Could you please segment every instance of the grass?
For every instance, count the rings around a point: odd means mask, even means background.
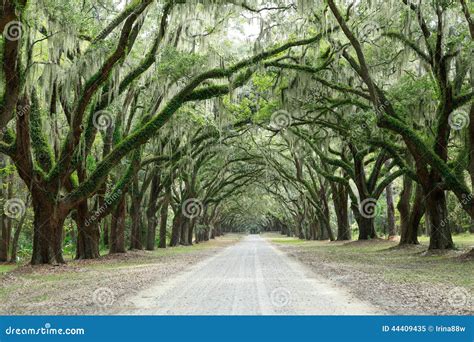
[[[5,308],[13,303],[22,314],[29,312],[28,305],[37,304],[32,307],[37,309],[44,306],[58,298],[71,289],[81,291],[89,296],[91,284],[106,284],[112,281],[129,282],[129,284],[142,284],[121,275],[138,274],[138,279],[149,279],[143,273],[149,274],[150,270],[139,267],[157,265],[159,269],[169,263],[170,269],[174,267],[174,261],[179,268],[188,266],[188,260],[197,260],[213,253],[220,248],[224,248],[238,241],[243,236],[232,234],[226,235],[210,241],[189,246],[181,246],[151,251],[132,251],[124,254],[104,255],[100,258],[91,260],[68,261],[65,265],[58,266],[46,265],[36,266],[22,265],[18,266],[7,264],[0,265],[0,312],[3,304]],[[14,272],[8,272],[18,267]]]
[[[179,246],[171,248],[157,248],[153,251],[141,251],[139,255],[135,255],[130,258],[125,258],[121,259],[119,253],[116,257],[108,258],[108,250],[102,247],[100,251],[101,258],[92,260],[82,261],[74,260],[75,253],[66,253],[63,255],[67,265],[73,265],[94,270],[119,269],[119,268],[136,267],[142,265],[147,265],[159,262],[160,258],[189,253],[195,253],[203,250],[210,249],[222,244],[223,241],[231,243],[240,240],[243,236],[240,234],[227,234],[219,238],[219,243],[215,240],[211,240],[189,246]],[[58,281],[71,274],[78,275],[72,272],[45,275],[39,274],[29,274],[30,279],[38,279],[44,281]],[[0,264],[0,277],[8,272],[13,270],[27,262],[20,264]],[[122,256],[126,256],[132,253],[122,254]]]
[[[4,301],[7,299],[10,294],[14,292],[15,288],[14,286],[10,286],[8,287],[0,287],[0,302]]]
[[[435,283],[446,283],[458,286],[463,286],[474,290],[473,261],[462,261],[458,257],[461,252],[450,252],[440,255],[425,255],[428,239],[424,237],[420,238],[421,245],[404,248],[392,248],[397,246],[397,242],[382,240],[342,242],[314,241],[301,241],[295,238],[281,238],[269,237],[272,242],[288,245],[299,245],[302,250],[310,253],[320,261],[334,265],[341,264],[353,267],[364,272],[381,274],[385,281],[419,284],[424,282]],[[474,235],[470,234],[453,235],[453,239],[458,248],[467,248],[474,245]]]
[[[170,257],[183,254],[196,253],[200,251],[214,248],[222,244],[223,241],[227,241],[231,243],[241,239],[242,235],[229,234],[219,238],[219,243],[215,240],[211,240],[189,246],[178,246],[170,248],[157,248],[152,251],[139,251],[140,255],[136,255],[132,258],[126,259],[111,259],[107,260],[101,259],[97,259],[89,263],[79,265],[82,267],[99,270],[100,269],[118,269],[122,268],[143,266],[159,262],[161,258]]]
[[[303,245],[307,243],[309,241],[293,238],[272,238],[271,241],[277,243],[292,245]]]
[[[461,249],[464,248],[474,247],[474,234],[464,233],[463,234],[459,234],[453,235],[453,241],[456,247]],[[427,236],[420,236],[419,239],[420,243],[428,245],[429,243],[429,237]]]
[[[0,275],[10,271],[16,268],[18,266],[15,264],[0,264]]]
[[[85,275],[81,273],[71,272],[63,272],[65,273],[43,274],[37,274],[35,273],[23,275],[24,278],[34,280],[40,281],[42,283],[54,282],[66,280],[76,280],[85,277]]]
[[[32,298],[31,301],[34,302],[43,302],[48,300],[49,299],[48,295],[47,295],[43,294],[45,295],[40,295]]]

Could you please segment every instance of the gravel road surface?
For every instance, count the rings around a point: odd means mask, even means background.
[[[166,281],[152,286],[136,294],[128,303],[127,309],[120,314],[166,315],[349,315],[384,314],[381,310],[355,298],[341,287],[318,275],[299,262],[289,257],[258,235],[249,235],[236,244],[225,249],[214,256],[196,264]]]

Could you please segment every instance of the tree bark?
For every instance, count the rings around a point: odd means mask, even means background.
[[[4,262],[8,261],[8,253],[10,244],[11,236],[11,228],[12,226],[11,221],[12,219],[6,216],[4,210],[2,210],[2,214],[0,216],[0,262]],[[6,178],[6,182],[7,190],[5,195],[4,190],[4,186],[3,179],[0,183],[0,197],[6,201],[12,198],[12,175],[10,175]],[[5,156],[0,153],[0,162],[5,165]]]
[[[0,239],[0,262],[4,262],[8,261],[8,255],[10,236],[9,229],[9,225],[10,227],[12,226],[8,224],[9,219],[3,214],[0,217],[0,234],[1,232]]]
[[[102,238],[103,243],[105,246],[109,246],[109,220],[106,216],[103,220],[101,220],[102,226],[102,230],[103,240]]]
[[[142,242],[141,225],[140,214],[141,214],[140,210],[141,202],[139,186],[138,181],[138,176],[135,174],[132,187],[132,191],[130,193],[130,198],[131,202],[130,209],[130,213],[132,224],[131,223],[130,246],[130,251],[135,249],[139,250],[143,249]]]
[[[89,222],[89,212],[87,202],[87,200],[83,200],[77,207],[77,210],[75,220],[78,230],[77,242],[76,255],[76,259],[93,259],[99,257],[99,247],[100,235],[98,223],[94,221]]]
[[[161,189],[160,184],[160,175],[157,171],[152,179],[150,192],[147,211],[146,213],[147,217],[147,237],[146,250],[154,250],[155,246],[157,220],[156,213],[158,209],[158,201],[159,193]]]
[[[393,200],[393,196],[392,183],[389,183],[385,189],[386,196],[387,210],[387,224],[388,238],[393,237],[397,235],[396,231],[395,222],[395,212]],[[390,163],[387,159],[386,165]]]
[[[11,247],[10,262],[16,262],[17,256],[19,238],[26,218],[26,210],[25,212],[22,216],[14,233],[13,239],[12,240]]]
[[[158,247],[161,248],[166,248],[167,225],[168,215],[168,211],[170,199],[171,196],[170,189],[167,189],[161,206],[160,215],[160,223],[159,238],[159,242]]]
[[[32,265],[42,264],[65,263],[62,253],[63,225],[67,213],[50,203],[46,194],[35,188],[32,192],[32,201],[34,212],[34,229],[33,248],[31,262]]]
[[[187,217],[182,217],[181,221],[180,230],[180,244],[183,245],[187,245],[188,243],[188,237],[189,223],[189,219],[185,218]]]
[[[410,216],[410,202],[412,195],[413,182],[406,174],[403,178],[403,186],[397,206],[397,210],[399,211],[400,215],[400,245],[407,244],[411,243],[408,237],[410,235],[409,230],[410,224],[409,226]]]
[[[332,196],[336,214],[336,218],[338,227],[337,232],[337,240],[339,241],[348,240],[352,239],[348,213],[348,193],[345,185],[341,184],[336,184],[332,186]]]
[[[437,249],[450,249],[454,248],[451,233],[447,210],[445,191],[434,186],[429,192],[425,191],[425,199],[426,211],[429,217],[430,229],[430,239],[429,248],[430,250]]]
[[[176,211],[174,216],[172,230],[170,242],[169,246],[172,247],[178,246],[180,241],[181,225],[181,221],[182,217],[180,212]]]
[[[188,221],[187,239],[187,245],[193,245],[193,240],[195,223],[196,219],[194,218]]]
[[[111,228],[110,239],[110,246],[109,251],[111,254],[116,253],[125,253],[125,227],[126,205],[126,194],[123,194],[122,197],[118,203],[114,213],[112,216]]]
[[[322,227],[324,232],[323,233],[322,239],[324,240],[329,239],[330,241],[334,241],[335,239],[334,234],[332,231],[330,221],[330,214],[328,201],[327,199],[326,188],[320,178],[320,198],[323,205],[322,212],[323,218]]]

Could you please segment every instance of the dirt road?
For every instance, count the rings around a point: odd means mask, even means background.
[[[380,310],[353,297],[342,288],[317,275],[297,261],[290,258],[258,235],[249,235],[236,244],[223,250],[214,256],[196,264],[186,271],[164,282],[150,287],[131,298],[126,310],[119,313],[124,314],[181,315],[310,315],[381,314]]]

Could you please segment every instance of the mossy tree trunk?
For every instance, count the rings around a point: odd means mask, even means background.
[[[167,230],[168,212],[171,195],[170,191],[171,191],[170,187],[168,186],[165,193],[162,204],[161,203],[160,216],[159,242],[158,247],[161,248],[166,248]]]
[[[0,217],[0,262],[4,262],[8,261],[11,236],[12,224],[11,218],[6,216],[3,208]],[[13,175],[9,175],[6,179],[7,183],[6,186],[6,191],[4,191],[4,187],[3,180],[0,180],[0,197],[5,201],[9,200],[12,196],[12,183]],[[5,156],[0,154],[1,165],[5,165]]]
[[[130,193],[130,213],[131,221],[130,244],[130,250],[138,249],[139,250],[143,248],[142,244],[141,221],[141,203],[140,192],[138,188],[138,178],[136,174],[133,181],[132,190]]]
[[[405,175],[403,181],[403,188],[397,206],[397,208],[400,214],[400,245],[419,244],[418,239],[418,233],[419,225],[425,211],[423,190],[419,184],[415,184],[415,191],[413,203],[411,206],[410,203],[413,191],[413,181],[409,176]]]
[[[94,220],[90,220],[88,207],[86,199],[78,205],[76,209],[75,221],[77,225],[78,231],[77,238],[76,259],[93,259],[99,257],[99,247],[100,235],[98,223]]]
[[[446,200],[446,196],[444,190],[435,187],[427,194],[425,190],[425,203],[426,211],[428,215],[430,224],[430,238],[429,249],[450,249],[454,248],[454,243],[453,243],[448,215]]]
[[[172,228],[171,237],[169,245],[170,247],[174,247],[179,245],[180,241],[181,228],[181,224],[182,218],[181,212],[178,208],[178,210],[175,210],[174,214],[175,214],[173,221]]]
[[[20,234],[24,225],[27,214],[26,211],[25,212],[20,219],[20,220],[15,230],[12,241],[11,245],[10,262],[16,262],[17,260],[18,243],[19,243]]]
[[[335,209],[337,226],[337,240],[339,241],[348,240],[352,239],[348,216],[348,193],[345,185],[332,182],[331,181],[332,197]]]
[[[33,265],[42,264],[65,263],[62,252],[63,230],[63,225],[67,215],[69,212],[56,205],[49,199],[49,195],[41,191],[37,190],[32,192],[32,203],[34,211],[34,218],[33,227],[34,231],[33,238],[33,246],[31,262]]]
[[[161,190],[160,181],[160,175],[157,171],[152,179],[147,209],[146,213],[147,221],[147,225],[146,250],[154,250],[155,246],[157,219],[156,215],[158,208],[158,202],[159,194]]]
[[[124,194],[119,201],[117,206],[115,210],[112,215],[111,229],[110,236],[110,244],[109,251],[111,254],[118,253],[126,253],[125,244],[125,224],[127,207],[126,202],[126,195]]]

